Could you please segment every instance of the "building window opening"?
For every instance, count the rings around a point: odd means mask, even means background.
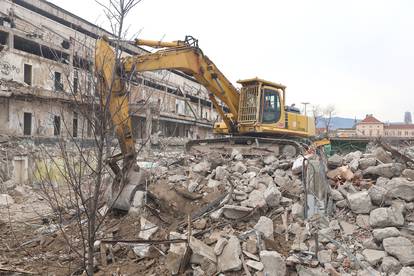
[[[59,136],[61,131],[61,121],[60,116],[54,116],[54,136]]]
[[[24,82],[29,85],[33,84],[32,83],[32,65],[26,64],[24,64]]]
[[[8,41],[9,34],[6,32],[0,31],[0,44],[3,45],[7,45]]]
[[[87,136],[90,137],[92,136],[92,125],[90,121],[88,121],[87,124]]]
[[[78,77],[78,71],[74,71],[73,87],[73,92],[75,95],[78,91],[79,80]]]
[[[23,134],[26,136],[30,136],[32,131],[32,113],[25,112],[24,114],[23,127]]]
[[[63,84],[61,78],[61,73],[59,72],[55,72],[54,75],[54,81],[55,91],[63,91]]]
[[[14,38],[14,48],[18,50],[22,51],[39,56],[62,63],[67,64],[69,59],[69,54],[63,52],[40,44],[31,40],[26,39],[15,35]]]
[[[74,111],[73,118],[73,122],[72,126],[73,130],[72,136],[75,138],[78,137],[78,114],[75,112]]]

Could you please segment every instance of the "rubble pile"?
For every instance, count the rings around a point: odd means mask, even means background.
[[[189,262],[193,271],[199,275],[210,275],[217,273],[237,272],[246,275],[408,275],[414,262],[414,226],[412,213],[414,209],[414,185],[413,170],[381,147],[377,147],[366,153],[356,151],[343,156],[335,155],[328,158],[326,175],[329,180],[330,207],[325,212],[305,218],[305,197],[301,170],[291,170],[295,159],[272,155],[261,157],[245,158],[235,149],[228,158],[221,156],[189,156],[187,168],[161,168],[171,190],[185,189],[194,199],[194,194],[205,196],[214,191],[220,191],[220,203],[214,208],[193,219],[189,244],[192,254]],[[185,254],[176,254],[186,252],[186,245],[182,243],[180,251],[174,245],[173,252],[167,252],[167,266],[170,274],[177,274]],[[179,237],[185,239],[189,230],[185,227],[170,233],[170,238]]]
[[[117,271],[129,275],[179,275],[187,273],[194,275],[397,275],[414,275],[414,170],[411,163],[377,145],[365,153],[357,151],[342,155],[335,154],[326,158],[326,168],[322,169],[323,175],[318,175],[318,170],[310,172],[311,164],[318,163],[320,159],[314,154],[292,157],[284,155],[244,156],[235,148],[230,154],[216,152],[206,155],[168,151],[154,152],[153,156],[138,161],[139,165],[150,172],[151,180],[145,190],[137,191],[132,200],[132,207],[124,219],[110,213],[106,222],[97,233],[97,245],[93,253],[96,259],[97,270],[104,275]],[[315,188],[317,181],[322,189]]]

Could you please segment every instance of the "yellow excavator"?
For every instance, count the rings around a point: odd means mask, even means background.
[[[300,114],[298,109],[286,105],[286,86],[258,78],[254,78],[238,81],[241,86],[240,90],[236,89],[232,84],[198,46],[198,41],[190,36],[186,36],[185,40],[179,41],[167,42],[138,39],[131,43],[138,46],[147,46],[160,49],[153,53],[125,57],[121,59],[120,64],[116,64],[115,54],[108,38],[103,37],[97,41],[95,53],[95,68],[100,80],[100,92],[109,102],[109,106],[115,131],[121,147],[121,154],[113,158],[109,165],[118,177],[112,191],[112,203],[116,208],[127,210],[129,206],[130,195],[143,179],[142,175],[135,164],[135,144],[132,135],[132,127],[128,107],[128,98],[126,94],[125,86],[130,76],[139,72],[167,69],[175,69],[192,76],[209,91],[208,96],[215,109],[220,115],[223,121],[214,124],[213,132],[226,137],[213,139],[191,141],[188,146],[200,149],[207,144],[222,145],[219,147],[230,149],[240,145],[252,145],[248,149],[251,153],[258,149],[275,152],[292,152],[297,155],[301,147],[301,139],[307,139],[315,136],[315,123],[313,118]],[[122,171],[116,163],[123,159],[123,166]],[[320,146],[329,142],[325,140],[316,144]],[[231,143],[231,147],[222,146]]]

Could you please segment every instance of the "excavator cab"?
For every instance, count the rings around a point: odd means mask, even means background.
[[[271,137],[280,136],[305,137],[313,136],[315,133],[314,119],[301,114],[296,110],[285,106],[285,86],[281,84],[275,83],[258,78],[253,78],[237,81],[243,86],[240,90],[240,96],[237,123],[237,132],[241,135],[267,136]],[[215,134],[228,134],[225,123],[216,123],[214,129]]]
[[[240,93],[239,115],[238,120],[240,133],[260,132],[261,126],[277,126],[279,129],[284,127],[285,112],[284,108],[285,90],[285,86],[257,78],[242,80],[238,81],[242,86]]]

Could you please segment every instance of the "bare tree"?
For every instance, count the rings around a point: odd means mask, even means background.
[[[336,109],[334,105],[327,105],[323,110],[323,120],[325,128],[326,133],[329,133],[332,128],[332,119],[336,112]]]
[[[312,115],[314,119],[316,127],[318,125],[321,120],[323,114],[322,111],[321,107],[318,105],[312,105]]]
[[[71,111],[66,107],[54,107],[55,118],[54,127],[59,138],[58,151],[54,152],[46,148],[37,155],[37,172],[43,195],[58,219],[55,226],[61,233],[67,243],[70,252],[74,254],[80,262],[80,269],[85,271],[87,275],[93,275],[96,263],[94,257],[94,246],[107,213],[104,205],[106,201],[104,197],[107,184],[113,181],[115,175],[106,167],[106,160],[118,152],[119,148],[113,145],[113,131],[112,118],[114,110],[110,110],[111,93],[100,93],[101,86],[94,76],[92,65],[94,42],[89,38],[73,38],[72,47],[77,50],[74,54],[74,63],[63,67],[65,81],[59,84],[55,78],[55,86],[69,95],[71,102]],[[113,37],[112,42],[115,52],[115,67],[121,63],[123,37],[126,33],[124,23],[125,18],[128,14],[141,0],[110,0],[106,3],[97,2],[103,7],[112,28]],[[68,213],[76,225],[76,231],[68,231],[64,223],[68,221]],[[124,101],[129,102],[129,91],[124,92]],[[113,76],[112,81],[109,85],[109,92],[114,84],[115,76]]]

